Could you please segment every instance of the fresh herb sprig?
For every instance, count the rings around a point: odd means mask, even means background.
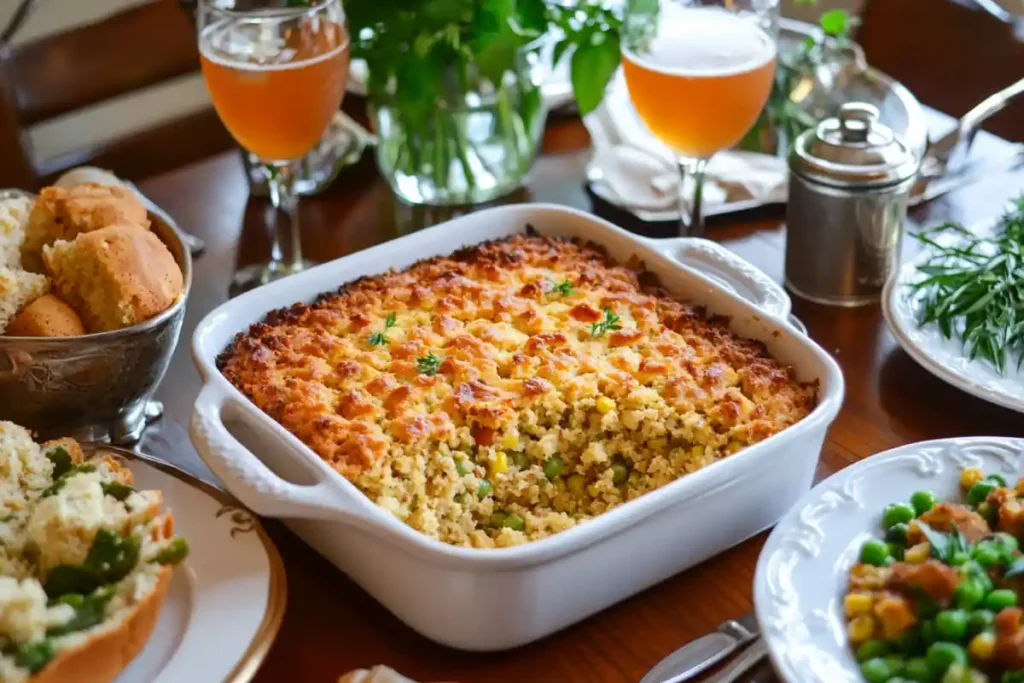
[[[371,346],[382,346],[390,343],[389,339],[386,335],[387,331],[396,325],[396,314],[393,312],[386,317],[384,331],[372,334],[368,339],[368,341]]]
[[[422,374],[429,376],[434,376],[438,374],[440,365],[443,359],[430,352],[426,356],[420,357],[417,361],[417,370]]]
[[[911,235],[931,249],[932,255],[917,269],[924,277],[909,285],[920,302],[919,325],[936,324],[944,337],[962,339],[967,358],[985,360],[1001,373],[1005,371],[1008,356],[1018,355],[1017,369],[1024,360],[1024,194],[1000,220],[992,237],[977,236],[959,224],[949,223]],[[957,237],[952,244],[938,240],[938,234],[952,231]]]
[[[609,307],[604,310],[604,318],[600,321],[593,323],[590,327],[590,334],[592,338],[599,338],[609,331],[621,329],[620,317],[612,312]]]
[[[572,283],[569,279],[564,279],[558,283],[552,279],[548,279],[551,285],[551,289],[549,290],[549,294],[559,294],[563,297],[571,296],[576,291]]]

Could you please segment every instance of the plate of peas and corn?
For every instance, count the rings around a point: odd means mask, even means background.
[[[813,489],[777,526],[762,551],[754,584],[757,616],[777,670],[786,681],[894,683],[1024,683],[1024,477],[1024,439],[963,438],[911,444],[867,459],[840,471]]]

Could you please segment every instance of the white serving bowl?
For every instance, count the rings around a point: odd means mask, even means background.
[[[278,517],[413,629],[443,644],[467,650],[498,650],[525,644],[569,625],[716,554],[773,525],[811,485],[825,435],[843,400],[843,379],[836,362],[815,343],[786,322],[791,305],[784,291],[759,270],[712,241],[688,238],[649,241],[590,215],[561,206],[522,204],[483,210],[334,261],[247,293],[220,306],[200,323],[193,338],[193,356],[205,382],[195,405],[190,433],[201,457],[234,495],[260,515]],[[233,338],[276,308],[309,301],[359,277],[407,267],[419,259],[527,231],[528,227],[543,235],[579,238],[600,244],[619,263],[638,256],[668,290],[729,319],[736,334],[763,342],[772,355],[794,369],[800,382],[819,382],[819,402],[810,415],[780,433],[576,527],[535,542],[509,548],[484,549],[453,547],[414,530],[375,504],[289,432],[258,409],[221,375],[215,360]]]
[[[755,573],[754,596],[756,615],[776,671],[786,683],[860,683],[864,681],[847,640],[842,605],[850,568],[856,563],[863,541],[880,536],[882,510],[888,503],[908,501],[915,490],[932,490],[941,501],[960,498],[959,473],[964,467],[979,467],[987,473],[1002,473],[1008,480],[1024,473],[1024,439],[977,437],[927,441],[892,449],[859,462],[836,473],[810,491],[779,522],[761,552]]]

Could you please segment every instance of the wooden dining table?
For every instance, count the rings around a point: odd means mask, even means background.
[[[383,663],[418,681],[597,683],[635,683],[657,662],[682,645],[752,610],[752,581],[766,531],[709,560],[540,641],[506,652],[466,653],[440,646],[414,632],[276,520],[263,520],[283,558],[287,576],[287,608],[279,632],[253,680],[262,683],[332,682],[349,670]],[[897,346],[877,304],[854,308],[832,308],[794,299],[793,313],[807,326],[810,336],[836,358],[846,377],[846,399],[821,451],[818,479],[889,448],[916,441],[967,435],[1024,435],[1024,417],[954,389],[922,368]],[[186,428],[201,381],[190,355],[191,334],[198,322],[226,298],[234,269],[267,257],[266,199],[251,197],[238,153],[227,153],[137,183],[143,192],[208,245],[196,262],[184,328],[170,368],[156,395],[167,408],[163,419],[149,430],[140,447],[197,475],[215,481],[189,444]],[[408,207],[395,199],[369,157],[342,173],[327,192],[301,201],[302,242],[306,255],[323,262],[443,221],[459,211]],[[625,213],[595,202],[585,189],[584,170],[591,153],[587,132],[576,116],[551,118],[543,148],[522,190],[506,201],[552,202],[593,211],[632,230],[655,236],[672,234],[673,225],[643,225]],[[784,266],[785,208],[775,207],[710,220],[707,234],[781,282]],[[997,173],[913,210],[906,229],[951,220],[971,223],[1000,213],[1008,200],[1024,190],[1024,169]],[[973,151],[980,158],[994,158],[1009,151],[1009,142],[982,134]],[[686,524],[715,525],[716,519],[680,520],[679,543],[686,543]],[[952,126],[951,118],[929,111],[936,131]],[[766,663],[753,672],[753,681],[775,681]]]

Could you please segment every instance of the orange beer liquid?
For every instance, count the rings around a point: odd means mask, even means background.
[[[342,100],[348,74],[349,46],[344,27],[330,21],[309,20],[300,28],[290,30],[284,38],[285,55],[263,60],[228,55],[223,48],[231,37],[235,47],[246,40],[246,29],[254,27],[218,24],[211,25],[200,39],[201,67],[211,98],[221,120],[241,146],[266,161],[288,161],[303,157],[319,142]],[[258,49],[254,36],[252,45]]]
[[[772,39],[750,20],[715,8],[689,8],[664,4],[659,33],[641,54],[623,51],[623,68],[629,94],[636,111],[652,133],[679,154],[693,158],[708,158],[716,152],[736,145],[756,121],[770,93],[775,69],[775,47]]]

